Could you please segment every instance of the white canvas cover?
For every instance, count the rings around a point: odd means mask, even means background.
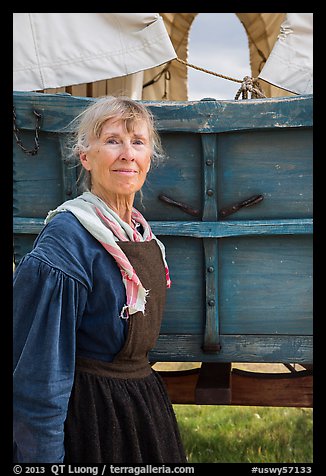
[[[162,18],[158,13],[13,13],[13,89],[19,91],[34,91],[83,83],[88,83],[127,75],[160,65],[177,57]]]
[[[281,26],[278,38],[269,56],[265,65],[259,75],[260,78],[276,86],[296,94],[313,94],[313,13],[287,13],[284,21]]]

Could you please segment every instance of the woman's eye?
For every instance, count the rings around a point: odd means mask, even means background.
[[[107,138],[105,142],[106,144],[110,144],[114,145],[119,144],[119,140],[115,138]],[[140,139],[136,139],[132,141],[133,146],[134,145],[144,145],[144,141]]]

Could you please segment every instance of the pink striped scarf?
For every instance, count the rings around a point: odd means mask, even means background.
[[[74,199],[66,201],[54,210],[50,210],[45,220],[45,224],[49,222],[57,213],[67,211],[72,212],[80,222],[102,245],[113,257],[116,261],[121,272],[123,283],[126,289],[127,301],[121,312],[121,317],[126,318],[139,311],[145,313],[146,298],[149,292],[144,288],[130,262],[125,254],[118,245],[116,241],[133,241],[137,242],[155,239],[160,248],[165,266],[167,288],[171,286],[168,266],[165,257],[165,248],[162,242],[155,237],[148,223],[139,211],[134,208],[132,210],[132,219],[134,223],[142,225],[143,229],[143,234],[137,231],[137,227],[133,228],[125,222],[98,197],[90,192],[84,192],[83,194]]]

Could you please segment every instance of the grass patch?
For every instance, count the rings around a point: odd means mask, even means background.
[[[174,407],[189,463],[313,463],[313,432],[312,409],[287,407],[253,407],[231,406],[195,405],[174,405]]]

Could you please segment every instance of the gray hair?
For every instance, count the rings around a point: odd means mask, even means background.
[[[131,131],[136,121],[140,120],[144,120],[148,128],[150,141],[152,149],[151,163],[154,167],[160,164],[165,157],[160,138],[155,126],[153,115],[149,109],[138,101],[133,100],[124,96],[115,97],[110,95],[98,98],[72,121],[69,125],[73,127],[73,133],[70,137],[69,142],[70,155],[67,159],[80,166],[79,157],[80,153],[87,152],[91,140],[100,137],[103,125],[108,120],[112,119],[123,120],[128,131]],[[80,191],[90,190],[91,184],[90,172],[81,167],[79,176],[77,180],[77,184]]]

